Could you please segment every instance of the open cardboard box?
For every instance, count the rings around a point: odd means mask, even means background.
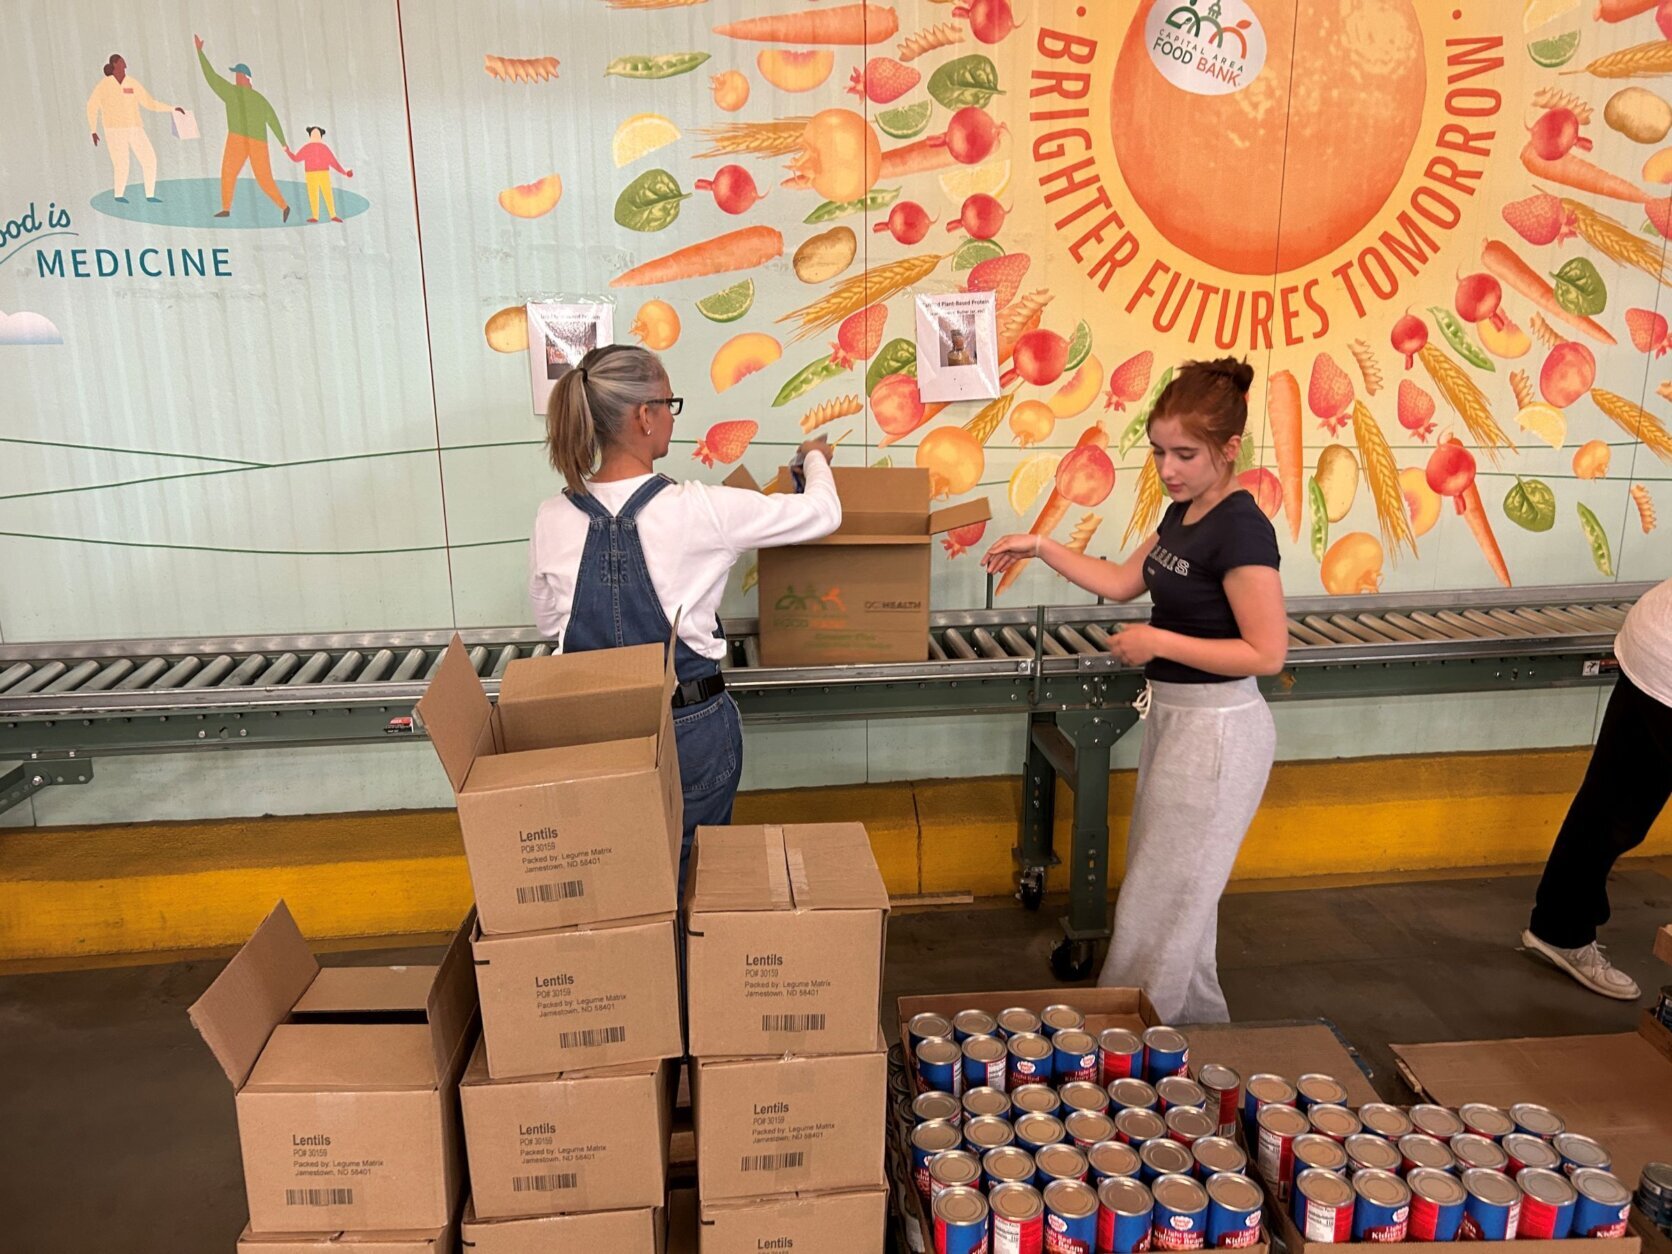
[[[821,541],[761,550],[758,555],[759,643],[764,666],[788,666],[925,661],[927,656],[930,590],[930,558],[934,535],[988,520],[991,508],[984,498],[932,511],[930,471],[914,468],[834,468],[833,473],[843,509],[843,522],[836,532]],[[741,467],[725,480],[727,486],[760,490],[755,480]],[[793,479],[783,468],[767,491],[794,492]]]
[[[467,941],[475,920],[467,917],[438,966],[320,968],[282,900],[188,1012],[233,1086],[252,1233],[412,1231],[449,1226],[463,1191],[464,1175],[456,1087],[468,1054],[478,1003]]]
[[[513,661],[502,678],[498,704],[491,703],[460,638],[455,635],[417,708],[453,789],[482,932],[492,936],[675,911],[683,814],[678,759],[672,721],[673,650],[655,644]]]

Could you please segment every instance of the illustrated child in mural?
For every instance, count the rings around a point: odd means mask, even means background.
[[[679,881],[683,884],[695,827],[728,824],[743,765],[740,714],[719,673],[727,646],[716,615],[732,568],[742,554],[754,549],[807,542],[829,536],[841,524],[842,510],[829,464],[831,446],[823,436],[803,443],[805,492],[771,495],[691,481],[677,483],[655,471],[655,462],[666,455],[683,399],[673,395],[666,371],[657,355],[637,346],[609,345],[590,350],[555,385],[547,410],[547,457],[569,486],[543,503],[536,515],[530,547],[530,596],[539,632],[566,653],[668,641],[678,618],[674,724],[685,804]],[[636,524],[620,527],[599,525],[614,519]]]
[[[272,176],[267,136],[270,130],[283,147],[286,143],[282,128],[271,103],[252,86],[249,67],[241,62],[230,68],[235,81],[229,82],[214,70],[204,51],[204,39],[193,35],[204,78],[225,106],[228,133],[223,151],[220,176],[221,192],[221,209],[214,217],[223,218],[230,216],[237,180],[246,163],[250,166],[261,189],[281,212],[281,221],[288,221],[290,209]]]
[[[309,126],[306,132],[310,141],[294,153],[285,146],[285,154],[291,161],[303,164],[311,216],[306,221],[310,224],[317,223],[320,215],[320,203],[323,198],[326,214],[334,224],[343,221],[336,213],[330,171],[334,169],[347,178],[353,178],[353,171],[342,167],[333,152],[324,142],[325,130],[317,126]]]
[[[1597,942],[1598,928],[1610,918],[1606,878],[1617,859],[1642,843],[1672,795],[1672,579],[1654,586],[1630,610],[1616,637],[1614,652],[1620,668],[1584,778],[1556,838],[1541,879],[1522,945],[1546,958],[1592,992],[1633,1002],[1641,995],[1638,985],[1610,962]]]
[[[103,67],[103,78],[93,89],[87,101],[87,118],[93,145],[99,147],[101,115],[104,132],[104,145],[112,163],[114,196],[117,202],[125,204],[131,157],[138,157],[146,199],[154,204],[160,202],[155,193],[157,170],[156,155],[143,126],[140,109],[156,112],[185,112],[184,108],[155,100],[141,83],[127,73],[127,64],[121,55],[113,53]]]
[[[1112,941],[1098,983],[1145,988],[1164,1022],[1223,1022],[1229,1018],[1216,967],[1217,905],[1266,784],[1276,750],[1273,719],[1253,677],[1278,673],[1287,657],[1287,628],[1275,532],[1252,495],[1238,486],[1234,469],[1247,422],[1247,393],[1255,372],[1245,361],[1187,362],[1160,395],[1147,427],[1155,466],[1171,502],[1153,533],[1119,564],[1080,554],[1045,536],[1018,533],[996,541],[982,561],[988,571],[1002,572],[1019,560],[1037,556],[1081,588],[1114,601],[1131,601],[1149,590],[1153,601],[1151,622],[1128,627],[1113,638],[1112,651],[1124,663],[1144,666],[1147,684],[1137,705],[1146,722]]]

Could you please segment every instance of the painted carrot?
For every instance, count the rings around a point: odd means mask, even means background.
[[[1513,586],[1508,568],[1494,535],[1476,483],[1472,480],[1469,485],[1456,499],[1458,511],[1462,514],[1483,554],[1498,580],[1506,587]],[[1448,437],[1440,443],[1461,443],[1454,437]]]
[[[1655,9],[1660,0],[1599,0],[1594,13],[1595,19],[1603,22],[1616,23]]]
[[[715,33],[735,39],[793,45],[864,45],[886,42],[898,34],[899,24],[895,8],[880,5],[855,3],[826,9],[755,17],[715,27]]]
[[[948,168],[956,164],[950,148],[939,135],[883,151],[881,157],[879,180],[889,180],[913,174]]]
[[[761,226],[754,226],[735,231],[681,249],[628,270],[610,281],[610,287],[653,285],[753,268],[781,256],[783,252],[783,237],[777,229]]]
[[[1650,193],[1586,160],[1570,153],[1553,160],[1540,157],[1530,144],[1522,149],[1520,156],[1523,166],[1536,177],[1603,197],[1641,204],[1652,198]]]
[[[1268,385],[1268,418],[1281,488],[1284,514],[1288,522],[1292,541],[1297,540],[1301,524],[1304,475],[1303,422],[1299,383],[1291,371],[1281,370],[1271,374]]]
[[[1029,530],[1029,534],[1047,537],[1067,514],[1073,502],[1054,486],[1040,513]],[[1093,445],[1107,449],[1110,437],[1101,422],[1095,422],[1083,432],[1076,442],[1075,448]],[[1003,592],[1015,583],[1030,559],[1019,560],[1005,571],[995,589],[995,595]]]
[[[1558,301],[1551,286],[1544,277],[1535,271],[1509,246],[1499,241],[1488,239],[1482,246],[1482,259],[1485,269],[1501,281],[1538,305],[1543,311],[1569,324],[1607,345],[1616,344],[1615,337],[1605,328],[1588,317],[1571,313]]]

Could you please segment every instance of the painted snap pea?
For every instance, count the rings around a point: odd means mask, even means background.
[[[1315,559],[1321,563],[1328,547],[1329,523],[1326,504],[1322,490],[1316,478],[1308,478],[1308,497],[1310,509],[1310,548]]]
[[[1430,312],[1439,330],[1452,349],[1470,364],[1489,372],[1495,372],[1495,365],[1487,355],[1469,339],[1463,323],[1451,312],[1439,307],[1431,307]]]
[[[1610,545],[1607,534],[1594,512],[1582,503],[1577,503],[1577,509],[1581,525],[1592,555],[1593,561],[1600,573],[1609,578],[1614,576]]]
[[[831,357],[823,357],[802,368],[783,385],[772,404],[775,408],[788,403],[807,393],[819,384],[837,376],[846,368],[836,363]]]
[[[624,56],[611,61],[606,69],[606,74],[637,79],[664,79],[691,72],[711,58],[708,52],[684,52],[652,55]]]

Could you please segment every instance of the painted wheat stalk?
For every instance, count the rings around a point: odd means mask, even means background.
[[[1132,513],[1122,536],[1121,547],[1123,551],[1136,538],[1146,535],[1155,525],[1161,513],[1163,490],[1153,457],[1146,456],[1143,461],[1135,494]]]
[[[1566,341],[1566,337],[1554,329],[1548,321],[1540,314],[1534,312],[1529,319],[1529,327],[1534,337],[1545,347],[1551,348]]]
[[[1065,543],[1065,547],[1072,551],[1083,554],[1104,520],[1098,514],[1087,512],[1075,525],[1069,538]]]
[[[1350,353],[1358,367],[1365,386],[1366,395],[1375,396],[1382,387],[1384,382],[1382,373],[1372,347],[1365,339],[1354,339],[1348,346]]]
[[[1628,434],[1639,440],[1652,452],[1663,460],[1672,462],[1672,433],[1656,418],[1628,399],[1601,388],[1592,387],[1590,397],[1600,410]]]
[[[820,299],[779,317],[778,322],[800,320],[800,326],[791,341],[798,341],[836,324],[866,306],[883,301],[928,277],[948,254],[921,254],[869,269],[838,284]]]
[[[1414,557],[1418,552],[1399,479],[1399,470],[1385,436],[1375,418],[1361,400],[1354,403],[1353,426],[1362,472],[1370,488],[1381,532],[1389,557],[1396,560],[1400,546],[1408,547]]]
[[[1476,384],[1443,352],[1430,343],[1420,349],[1418,355],[1428,373],[1451,407],[1459,416],[1479,447],[1496,466],[1500,449],[1514,450],[1516,446],[1492,416],[1487,400]]]
[[[1561,71],[1565,75],[1584,73],[1601,78],[1651,77],[1672,73],[1672,40],[1655,40],[1619,50],[1592,61],[1580,69]]]
[[[1565,197],[1560,199],[1564,210],[1573,222],[1575,231],[1589,244],[1615,261],[1641,270],[1663,283],[1672,283],[1668,276],[1668,263],[1660,243],[1635,234],[1613,218],[1575,200]]]
[[[800,427],[804,434],[809,434],[835,420],[860,413],[865,407],[859,395],[849,395],[826,401],[809,409],[800,420]]]
[[[1565,108],[1573,112],[1581,125],[1589,124],[1593,115],[1592,105],[1581,97],[1560,87],[1548,86],[1536,91],[1532,98],[1533,105],[1541,109]]]
[[[918,31],[902,40],[897,47],[898,58],[903,62],[909,62],[931,51],[963,42],[965,37],[963,28],[955,22],[941,22]]]
[[[698,132],[710,141],[712,147],[695,155],[701,158],[746,154],[764,157],[778,156],[793,151],[800,145],[808,120],[805,116],[768,122],[733,123],[711,128],[700,128]]]
[[[984,445],[1004,420],[1016,399],[1014,391],[999,395],[975,414],[964,426],[964,430],[974,437],[978,443]]]

